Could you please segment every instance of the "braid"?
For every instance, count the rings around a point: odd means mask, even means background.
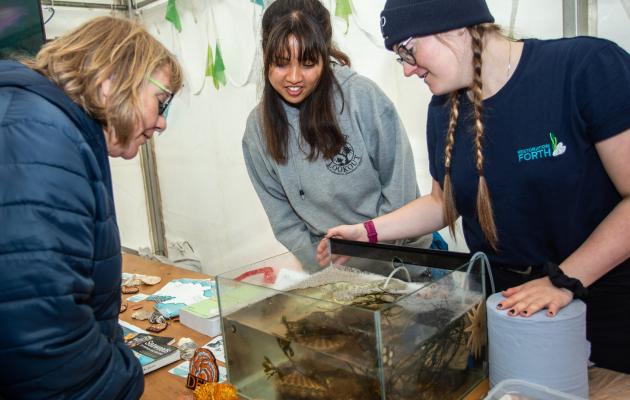
[[[443,194],[444,200],[443,204],[444,220],[451,234],[454,238],[456,237],[455,226],[455,222],[458,216],[457,210],[456,210],[452,185],[450,174],[452,151],[455,139],[455,131],[457,126],[457,122],[459,114],[459,92],[452,92],[450,95],[450,117],[445,147],[445,157],[444,161],[445,165],[445,174],[443,186]]]
[[[482,230],[487,240],[495,250],[497,247],[498,238],[494,219],[491,199],[484,173],[484,160],[482,148],[482,143],[484,132],[484,126],[482,120],[482,90],[483,86],[481,76],[484,26],[476,26],[469,29],[472,38],[473,60],[473,82],[470,90],[472,94],[474,123],[473,130],[475,135],[476,163],[476,168],[479,176],[479,180],[477,196],[477,213],[479,222]]]

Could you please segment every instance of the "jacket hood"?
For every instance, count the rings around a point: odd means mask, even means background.
[[[339,85],[343,86],[351,77],[357,74],[354,70],[347,66],[343,66],[334,62],[333,61],[332,67],[334,74],[339,84]]]
[[[6,61],[0,61],[0,88],[7,87],[11,87],[20,88],[36,94],[53,104],[63,111],[84,134],[86,141],[93,143],[103,144],[104,138],[102,131],[102,126],[96,121],[88,116],[84,110],[70,99],[61,89],[45,77],[16,61]]]

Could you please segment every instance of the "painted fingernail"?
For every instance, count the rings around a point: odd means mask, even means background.
[[[527,312],[529,311],[525,310],[524,309],[523,314],[527,315],[529,313]]]
[[[549,311],[548,314],[549,316],[553,316],[555,314],[551,311]]]
[[[509,311],[510,316],[511,315],[515,315],[515,313],[516,313],[514,309],[513,309]]]
[[[500,302],[497,306],[497,309],[502,309],[503,307],[503,306]]]

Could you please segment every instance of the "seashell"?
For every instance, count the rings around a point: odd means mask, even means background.
[[[120,309],[119,313],[122,313],[126,311],[128,307],[127,303],[121,303]]]
[[[191,360],[197,347],[197,345],[191,338],[183,337],[178,341],[177,346],[180,352],[180,357],[185,360]]]
[[[134,286],[138,286],[142,284],[141,280],[136,278],[134,277],[126,279],[122,284],[122,286],[126,286],[130,287]]]
[[[143,308],[143,305],[135,305],[130,308],[133,310],[138,310]]]
[[[139,292],[139,288],[136,286],[122,286],[121,290],[123,294],[134,294]]]
[[[165,323],[166,321],[165,317],[160,313],[158,311],[154,311],[149,317],[148,319],[151,324],[158,324]]]
[[[161,277],[157,276],[142,276],[140,279],[142,282],[143,283],[147,285],[154,285],[161,282]]]
[[[168,327],[168,323],[159,323],[150,326],[145,329],[148,331],[157,333],[164,330]]]
[[[148,311],[144,310],[140,310],[133,313],[132,314],[132,318],[138,320],[148,320],[151,315],[152,314]]]

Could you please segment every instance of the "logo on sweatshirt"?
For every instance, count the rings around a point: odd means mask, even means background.
[[[565,153],[566,147],[563,143],[558,141],[557,137],[551,132],[549,133],[550,143],[546,143],[541,145],[517,150],[517,156],[519,162],[536,160],[551,157],[558,157]]]
[[[356,153],[352,145],[346,140],[346,142],[339,152],[328,162],[327,167],[333,173],[340,175],[346,175],[351,173],[358,168],[362,160],[362,157]]]

